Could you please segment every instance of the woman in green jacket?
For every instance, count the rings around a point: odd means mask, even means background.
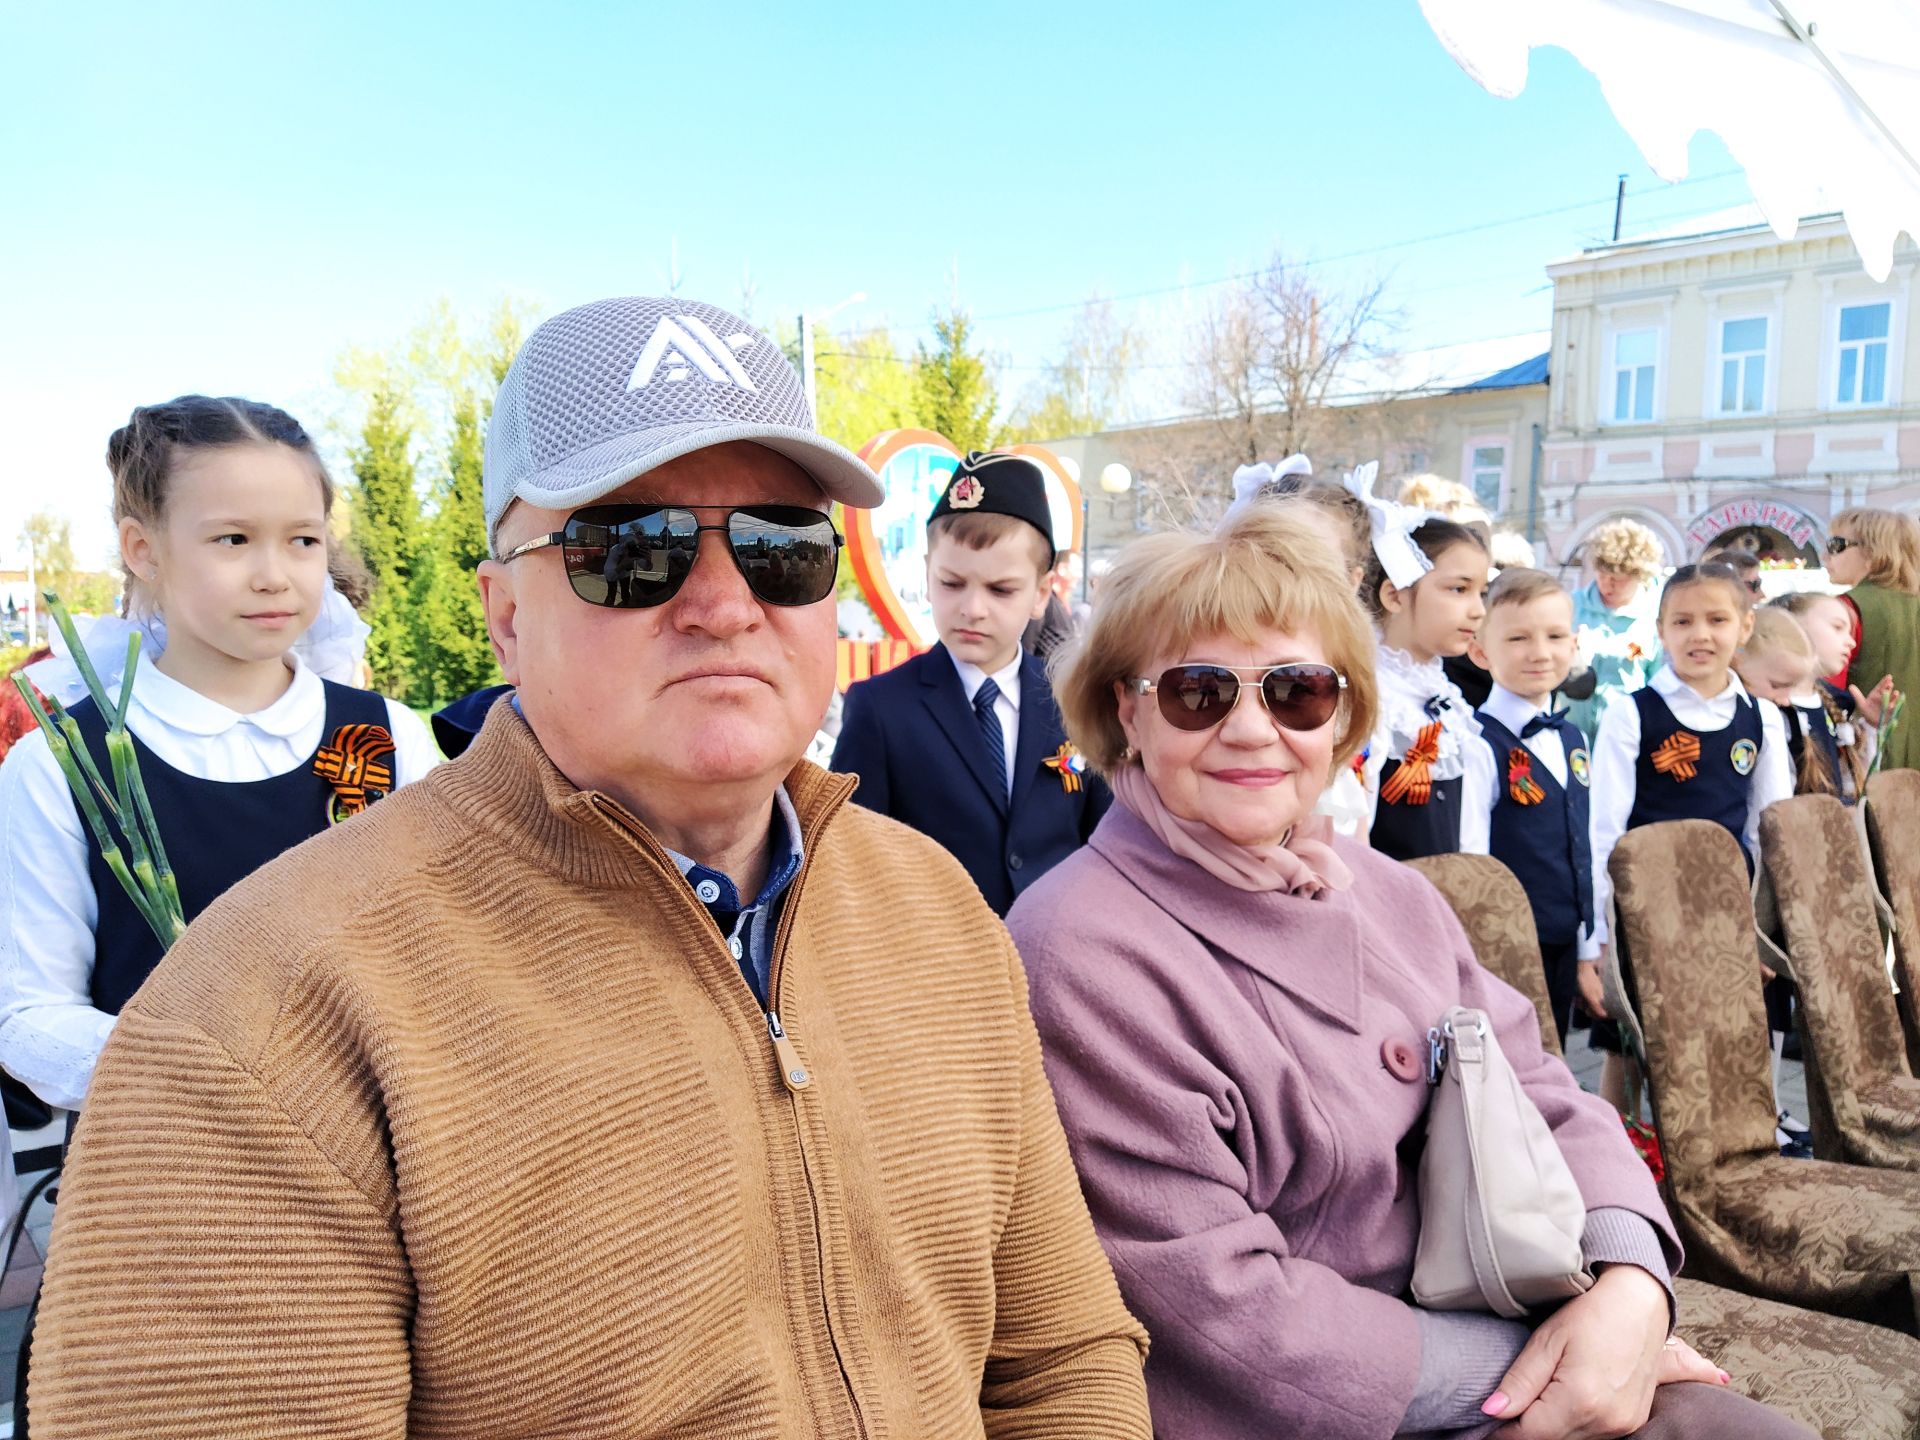
[[[1897,694],[1910,696],[1920,690],[1920,526],[1911,518],[1886,509],[1858,507],[1844,510],[1833,519],[1827,544],[1827,573],[1835,583],[1852,586],[1843,596],[1856,615],[1856,646],[1844,681],[1863,693],[1871,693],[1884,677],[1891,676]],[[1881,766],[1920,769],[1920,714],[1903,716],[1885,742]]]

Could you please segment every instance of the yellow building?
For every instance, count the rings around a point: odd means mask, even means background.
[[[1783,242],[1749,210],[1670,233],[1601,246],[1547,267],[1555,291],[1548,424],[1542,447],[1541,528],[1554,559],[1574,561],[1585,536],[1611,516],[1631,515],[1659,534],[1673,564],[1693,558],[1713,541],[1736,537],[1768,554],[1817,565],[1831,515],[1858,503],[1908,509],[1920,501],[1920,357],[1915,354],[1911,282],[1920,251],[1904,240],[1886,284],[1867,277],[1839,216],[1804,220],[1795,239]]]

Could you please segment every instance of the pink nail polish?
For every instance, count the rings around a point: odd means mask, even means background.
[[[1720,1384],[1725,1385],[1729,1384],[1731,1378],[1728,1372],[1722,1370],[1718,1372],[1718,1379]]]
[[[1508,1398],[1504,1393],[1497,1391],[1483,1403],[1482,1408],[1483,1413],[1491,1417],[1496,1417],[1504,1413],[1509,1403]]]

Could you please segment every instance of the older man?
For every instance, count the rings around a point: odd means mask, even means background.
[[[499,702],[463,758],[255,875],[199,920],[123,1015],[100,1066],[60,1207],[29,1390],[35,1437],[725,1437],[1146,1436],[1142,1346],[1090,1226],[1041,1069],[1018,957],[970,883],[938,846],[846,801],[852,783],[799,763],[834,683],[836,535],[826,503],[878,504],[872,472],[813,431],[796,376],[770,341],[721,309],[673,299],[620,299],[569,310],[536,330],[503,383],[487,444],[485,495],[494,553],[480,577],[491,634],[514,697]]]

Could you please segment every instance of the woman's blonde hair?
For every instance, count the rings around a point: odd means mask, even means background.
[[[1076,643],[1056,656],[1052,678],[1067,732],[1095,769],[1110,774],[1126,763],[1127,740],[1118,715],[1117,683],[1142,676],[1157,656],[1175,656],[1218,635],[1252,643],[1268,630],[1313,634],[1347,682],[1333,722],[1337,727],[1332,764],[1344,765],[1363,747],[1372,731],[1377,710],[1373,634],[1330,533],[1324,512],[1300,500],[1283,500],[1252,505],[1212,533],[1166,532],[1135,541],[1123,551],[1104,580],[1090,625]]]
[[[1841,511],[1831,522],[1831,531],[1844,531],[1868,550],[1870,561],[1867,579],[1877,585],[1911,595],[1920,593],[1920,528],[1912,518],[1887,509],[1855,507]]]
[[[1663,555],[1658,539],[1649,528],[1631,519],[1621,518],[1609,522],[1597,528],[1585,543],[1587,555],[1596,568],[1633,576],[1648,583],[1659,574]]]
[[[1810,676],[1817,662],[1810,638],[1791,612],[1783,607],[1767,605],[1753,611],[1753,629],[1735,657],[1734,668],[1746,679],[1745,665],[1779,653],[1805,662]],[[1802,741],[1795,782],[1797,794],[1832,794],[1838,791],[1837,778],[1830,774],[1823,750],[1809,739]],[[1797,723],[1789,717],[1789,727]]]

